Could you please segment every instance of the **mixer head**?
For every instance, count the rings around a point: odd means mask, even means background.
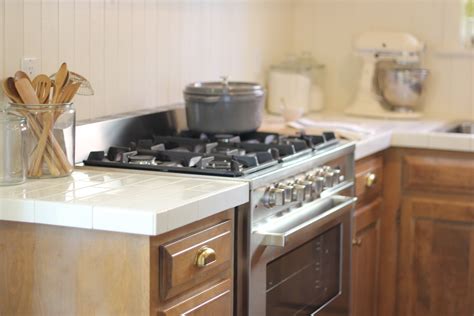
[[[419,62],[420,54],[424,49],[425,45],[415,37],[409,33],[397,32],[382,32],[372,31],[361,34],[356,40],[354,44],[354,48],[357,54],[374,61],[385,59],[391,59],[401,64],[408,63],[415,63]]]

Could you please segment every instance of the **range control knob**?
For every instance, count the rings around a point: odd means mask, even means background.
[[[340,183],[344,181],[344,176],[339,168],[337,168],[333,170],[334,174],[333,184],[335,185]]]
[[[324,174],[324,169],[321,167],[319,167],[314,170],[314,175],[317,176],[323,176]]]
[[[280,189],[283,189],[285,192],[285,203],[289,203],[292,202],[292,197],[294,188],[292,183],[279,183],[277,187]]]
[[[320,176],[315,176],[313,179],[313,194],[314,198],[315,198],[319,197],[324,188],[325,178]]]
[[[268,208],[276,206],[280,206],[284,205],[286,201],[285,190],[285,189],[275,187],[271,187],[269,188],[268,188],[264,195],[263,201],[264,205]]]
[[[311,199],[313,186],[313,182],[308,180],[302,179],[300,179],[296,181],[296,184],[300,185],[304,187],[304,200],[307,200]]]
[[[306,187],[303,185],[299,184],[295,184],[294,187],[293,191],[292,200],[298,202],[302,202],[305,200],[306,194]]]
[[[324,170],[321,176],[324,178],[324,187],[331,188],[334,184],[334,174],[333,170],[329,167],[324,167]]]

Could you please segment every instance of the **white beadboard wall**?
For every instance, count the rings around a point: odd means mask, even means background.
[[[424,66],[430,69],[431,73],[428,83],[424,111],[429,116],[462,119],[474,119],[474,52],[462,55],[458,54],[460,50],[459,37],[459,0],[299,0],[295,2],[293,30],[293,52],[309,51],[323,63],[327,65],[326,81],[327,105],[331,110],[342,111],[350,102],[356,87],[361,61],[352,54],[352,41],[356,35],[368,30],[409,31],[427,44],[427,50],[423,59]]]
[[[229,75],[232,79],[263,81],[266,66],[283,58],[290,48],[293,4],[291,0],[0,0],[0,79],[13,75],[19,69],[21,57],[36,57],[40,59],[40,72],[50,74],[56,71],[62,61],[66,61],[71,69],[84,75],[91,81],[96,93],[93,97],[76,97],[77,119],[87,119],[134,110],[182,102],[182,90],[187,83],[198,80],[213,80],[224,74]]]

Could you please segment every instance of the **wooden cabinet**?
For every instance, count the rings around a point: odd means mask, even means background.
[[[232,281],[228,279],[220,283],[203,291],[192,297],[175,305],[166,310],[159,312],[159,316],[180,316],[184,315],[195,316],[211,316],[232,315]]]
[[[382,173],[383,163],[382,157],[379,155],[369,157],[357,162],[356,167],[356,195],[358,199],[354,217],[353,241],[352,254],[352,316],[374,316],[378,315],[377,309],[379,261],[380,247],[380,217],[383,205],[381,196],[383,175]]]
[[[400,264],[399,277],[400,283],[398,315],[415,316],[429,315],[436,316],[470,316],[474,315],[474,202],[466,200],[443,197],[424,197],[415,196],[404,198],[401,217]]]
[[[425,151],[405,150],[401,156],[402,172],[402,182],[400,236],[399,268],[398,315],[411,316],[434,315],[474,316],[474,154],[434,151]]]
[[[233,247],[232,232],[232,221],[228,220],[217,224],[211,227],[167,243],[160,246],[160,294],[163,299],[167,299],[183,292],[203,282],[209,280],[232,267],[232,251]]]
[[[159,236],[149,236],[13,222],[0,221],[0,315],[155,315],[231,316],[233,307],[233,244],[234,210],[230,209]]]
[[[232,315],[233,305],[233,267],[234,231],[233,210],[228,211],[157,237],[151,239],[151,288],[153,292],[151,296],[151,314],[164,316],[181,315],[191,315],[196,316],[205,315],[228,316]]]
[[[381,287],[379,298],[380,315],[417,316],[431,315],[436,316],[474,316],[474,154],[470,153],[399,148],[394,148],[387,151],[384,161],[384,177],[390,179],[385,181],[383,190],[384,202],[381,231],[380,283]]]

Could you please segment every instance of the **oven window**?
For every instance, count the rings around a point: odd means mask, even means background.
[[[340,293],[341,275],[341,244],[342,224],[339,224],[299,247],[267,264],[266,309],[266,314],[283,316],[288,315],[308,315],[316,311],[322,306]]]

